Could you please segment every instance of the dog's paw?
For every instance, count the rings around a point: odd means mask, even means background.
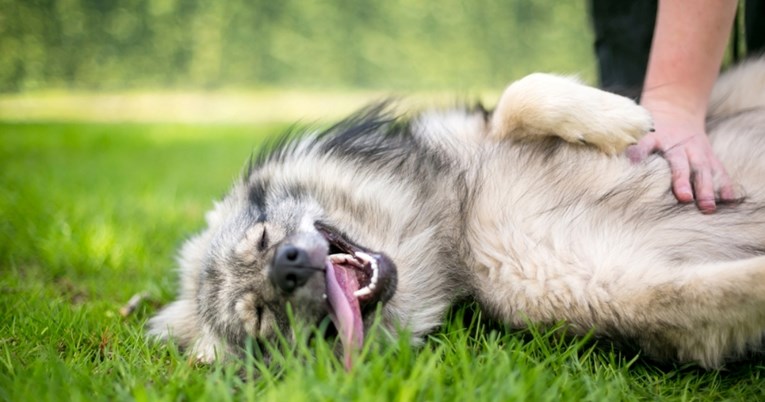
[[[587,94],[583,94],[578,107],[575,111],[576,116],[571,116],[570,120],[560,122],[559,135],[568,141],[577,141],[592,145],[609,154],[621,153],[629,146],[637,143],[640,138],[648,132],[653,130],[653,121],[649,111],[628,98],[587,86],[581,86]]]
[[[652,120],[648,111],[630,99],[587,86],[575,79],[547,74],[535,73],[511,84],[504,92],[492,117],[490,136],[495,139],[512,138],[520,139],[542,136],[557,136],[569,142],[592,145],[609,154],[620,153],[652,129]]]

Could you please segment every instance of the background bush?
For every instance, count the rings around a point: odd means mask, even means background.
[[[587,78],[593,77],[592,42],[584,1],[560,2],[549,0],[395,0],[380,1],[248,0],[0,0],[0,92],[48,89],[113,90],[151,88],[187,89],[256,88],[264,87],[446,89],[497,88],[527,72],[542,70],[584,73]]]

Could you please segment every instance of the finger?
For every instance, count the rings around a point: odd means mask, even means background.
[[[737,199],[732,183],[729,183],[720,187],[719,194],[720,200],[724,202],[733,202],[737,200]]]
[[[693,186],[695,193],[696,202],[697,206],[702,213],[711,213],[715,212],[716,208],[714,186],[711,169],[712,168],[702,165],[692,170],[693,182]]]
[[[732,182],[728,179],[727,183],[721,185],[719,191],[719,196],[721,201],[726,202],[733,202],[737,200],[737,196],[736,196]]]
[[[654,151],[658,150],[658,142],[656,138],[652,133],[642,138],[638,143],[627,148],[626,153],[628,157],[632,163],[638,163],[644,160],[648,155]]]
[[[724,202],[733,202],[737,199],[733,186],[733,182],[722,164],[717,160],[713,169],[713,181],[718,191],[719,199]]]
[[[671,150],[665,153],[665,158],[669,163],[672,174],[672,188],[676,198],[682,203],[689,203],[693,201],[693,194],[690,182],[690,167],[688,159],[686,155],[683,151]]]

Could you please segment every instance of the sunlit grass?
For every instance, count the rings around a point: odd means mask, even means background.
[[[282,90],[191,92],[126,91],[110,93],[88,92],[44,91],[0,94],[0,121],[12,122],[45,121],[66,122],[127,123],[146,123],[183,122],[197,124],[221,123],[230,124],[259,124],[289,121],[315,122],[338,119],[371,102],[392,98],[411,106],[434,105],[451,105],[460,101],[472,103],[480,101],[490,107],[496,103],[502,88],[491,90],[477,90],[456,94],[450,91],[408,92],[359,90],[351,91],[312,91]],[[174,131],[161,130],[162,135],[153,138],[160,141],[175,140]],[[194,132],[181,132],[185,136],[194,135]]]
[[[253,359],[205,366],[196,365],[173,347],[146,343],[142,324],[159,306],[172,300],[175,290],[174,253],[181,241],[203,225],[203,214],[239,173],[248,155],[266,136],[282,132],[286,125],[0,124],[0,399],[12,401],[66,400],[243,400],[288,401],[349,400],[377,401],[400,400],[520,400],[543,401],[572,400],[759,400],[765,393],[761,362],[733,365],[720,372],[705,372],[691,367],[657,366],[600,340],[562,337],[564,331],[510,331],[485,320],[470,306],[453,310],[444,327],[418,348],[405,339],[385,343],[383,334],[375,332],[355,367],[347,373],[332,352],[333,345],[304,329],[297,345],[277,345],[270,365]],[[150,295],[134,314],[123,319],[117,311],[134,293],[146,292]]]

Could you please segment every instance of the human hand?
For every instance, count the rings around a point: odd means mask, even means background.
[[[702,213],[713,213],[716,209],[716,201],[729,202],[735,200],[732,182],[720,160],[715,156],[704,127],[704,119],[674,110],[652,110],[655,131],[646,135],[636,144],[627,149],[627,155],[633,163],[641,162],[651,153],[656,152],[661,154],[669,164],[671,172],[673,193],[680,203],[689,203],[694,201]]]

